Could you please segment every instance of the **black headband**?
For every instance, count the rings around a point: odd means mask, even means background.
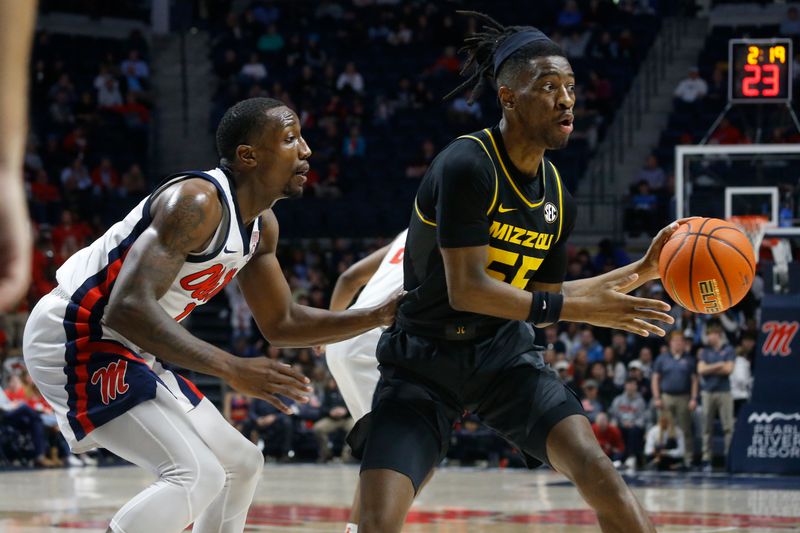
[[[503,63],[515,52],[526,45],[531,43],[543,41],[552,42],[544,33],[537,29],[533,28],[531,29],[518,32],[506,38],[494,53],[494,76],[496,77],[499,70]]]

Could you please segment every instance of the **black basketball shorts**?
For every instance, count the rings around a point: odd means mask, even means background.
[[[530,325],[524,322],[510,321],[489,338],[475,341],[446,341],[411,335],[395,325],[384,333],[378,345],[377,352],[382,378],[377,390],[374,410],[358,422],[348,438],[355,456],[362,459],[361,470],[382,469],[394,470],[410,477],[416,492],[428,474],[446,455],[453,425],[465,412],[471,412],[522,452],[528,467],[533,468],[547,462],[546,439],[551,429],[567,416],[585,413],[577,396],[559,380],[557,375],[543,360]]]

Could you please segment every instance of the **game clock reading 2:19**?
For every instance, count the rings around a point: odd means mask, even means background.
[[[792,41],[788,39],[731,39],[729,43],[729,101],[737,103],[770,103],[787,102],[791,101],[792,85]]]

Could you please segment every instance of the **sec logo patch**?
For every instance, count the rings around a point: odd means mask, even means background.
[[[548,201],[544,207],[544,213],[545,221],[549,224],[551,224],[557,220],[558,214],[558,210],[554,204]]]

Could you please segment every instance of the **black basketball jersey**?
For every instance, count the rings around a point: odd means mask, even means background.
[[[439,248],[488,245],[487,274],[525,290],[533,280],[548,283],[562,283],[566,268],[566,239],[575,223],[575,205],[554,165],[545,157],[535,179],[522,175],[514,166],[506,152],[499,128],[495,127],[460,137],[451,143],[435,158],[422,181],[417,194],[408,233],[404,262],[405,289],[410,292],[400,305],[397,323],[408,332],[425,336],[457,340],[488,336],[508,320],[454,310],[449,304],[444,266]]]

